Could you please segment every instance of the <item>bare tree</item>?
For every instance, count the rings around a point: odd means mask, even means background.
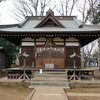
[[[87,0],[87,3],[89,8],[87,10],[87,14],[84,21],[87,22],[88,19],[91,23],[91,21],[94,17],[95,9],[96,4],[97,6],[98,1],[99,1],[100,4],[100,1],[99,0],[91,0]]]
[[[75,6],[77,4],[78,0],[61,0],[60,3],[59,8],[56,8],[56,9],[61,16],[65,16],[63,15],[67,16],[67,15],[71,16]]]
[[[93,59],[97,67],[98,65],[99,67],[99,52],[98,48],[96,48],[93,53],[92,56]]]
[[[93,18],[94,16],[94,7],[98,0],[88,0],[89,4],[89,7],[92,13],[93,13]]]
[[[45,8],[50,5],[51,0],[40,0],[40,5],[41,7],[40,11],[40,15],[43,16],[45,11]]]
[[[31,6],[33,8],[35,12],[35,16],[39,15],[38,14],[38,10],[39,0],[29,0],[29,4],[25,4],[28,5],[29,9]],[[31,8],[30,10],[32,10]],[[33,16],[33,15],[32,14],[32,16]]]
[[[87,21],[88,20],[92,20],[90,19],[94,18],[95,13],[95,9],[94,9],[97,4],[99,3],[100,5],[100,1],[98,0],[83,0],[82,3],[83,4],[79,4],[78,9],[78,10],[82,15],[82,20],[85,24]]]
[[[0,2],[4,1],[8,1],[6,0],[0,0]]]
[[[87,12],[86,8],[87,4],[86,6],[87,2],[87,0],[83,0],[83,3],[82,4],[78,6],[78,10],[82,15],[82,21],[85,22],[86,16],[86,10]]]
[[[72,2],[70,10],[70,17],[71,15],[75,5],[78,1],[79,0],[72,0]]]
[[[61,1],[60,0],[60,4],[59,8],[56,8],[56,9],[61,16],[64,16],[64,1]],[[67,0],[65,1],[66,3]]]
[[[24,0],[15,0],[17,1],[13,1],[13,4],[14,6],[12,10],[11,9],[12,15],[10,15],[11,17],[18,21],[20,21],[25,18],[25,17],[29,15],[33,16],[34,15],[31,7],[29,2],[28,2]]]
[[[0,0],[0,2],[1,2],[5,0]]]
[[[45,11],[45,8],[50,5],[51,0],[15,0],[13,1],[14,7],[12,10],[12,15],[11,16],[17,20],[19,21],[26,17],[27,16],[39,16],[39,15],[43,16]]]
[[[93,49],[94,51],[96,47],[97,40],[94,41],[84,47],[84,55],[85,53],[84,58],[86,62],[85,63],[89,62],[88,63],[88,66],[90,66],[92,53],[93,53]]]

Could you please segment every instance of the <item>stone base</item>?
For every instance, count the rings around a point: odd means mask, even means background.
[[[50,70],[54,69],[54,64],[45,64],[45,69],[52,69]]]

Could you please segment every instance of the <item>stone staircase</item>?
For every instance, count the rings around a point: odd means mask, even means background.
[[[68,82],[66,70],[60,69],[62,70],[42,70],[42,74],[40,70],[35,71],[34,74],[34,78],[31,79],[30,83],[30,87],[35,85],[36,86],[62,86],[70,88],[69,87],[69,82]]]

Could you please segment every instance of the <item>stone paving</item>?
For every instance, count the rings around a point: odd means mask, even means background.
[[[47,86],[38,86],[36,87],[35,85],[34,90],[35,88],[35,93],[34,94],[31,98],[31,99],[28,100],[68,100],[67,96],[64,91],[63,88],[64,87],[57,87],[49,86],[51,87]]]

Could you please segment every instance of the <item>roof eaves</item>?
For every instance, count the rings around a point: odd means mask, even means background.
[[[40,30],[36,31],[38,30],[31,31],[29,30],[25,31],[27,30],[23,31],[9,31],[11,30],[7,31],[0,30],[0,34],[7,33],[11,33],[9,34],[16,33],[14,34],[23,33],[23,34],[30,33],[47,33],[51,32],[49,29],[49,31],[41,30],[43,31]],[[53,33],[76,33],[74,34],[79,33],[86,33],[84,34],[91,33],[100,33],[100,30],[92,30],[78,31],[74,31],[70,30],[72,31],[64,30],[66,31],[60,30],[61,31],[55,30],[57,31],[52,31],[52,34]]]
[[[18,24],[14,24],[8,25],[10,24],[6,25],[0,25],[0,29],[7,28],[15,27],[19,25]]]
[[[85,27],[93,28],[100,29],[100,25],[94,25],[84,24]]]

